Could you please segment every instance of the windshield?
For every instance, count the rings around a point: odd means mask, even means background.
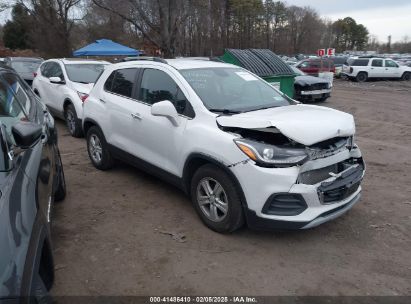
[[[230,68],[220,67],[218,68],[205,68],[181,70],[181,73],[197,94],[207,108],[212,111],[242,112],[289,105],[289,101],[284,97],[270,85],[266,82],[261,80],[242,68]]]
[[[300,70],[295,66],[290,66],[294,73],[301,76],[307,75],[305,73]]]
[[[95,82],[100,75],[103,70],[105,65],[103,64],[66,64],[65,66],[68,77],[72,82],[87,83],[95,83]]]
[[[41,63],[41,61],[13,61],[15,60],[11,61],[11,67],[18,73],[33,73],[37,70]]]

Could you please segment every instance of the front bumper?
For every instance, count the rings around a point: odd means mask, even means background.
[[[362,160],[360,149],[356,148],[351,150],[347,149],[329,157],[309,161],[300,167],[280,168],[261,168],[250,162],[236,166],[232,169],[242,188],[247,203],[246,216],[249,227],[259,229],[305,229],[314,227],[341,215],[353,207],[358,201],[361,195],[361,181],[365,172],[365,166]],[[287,215],[274,214],[266,212],[266,204],[272,196],[280,193],[302,197],[306,206],[298,213]],[[325,176],[323,180],[316,180],[312,182],[302,181],[301,176],[305,173],[315,172],[322,169],[326,170],[331,166],[338,164],[344,164],[352,160],[358,160],[361,164],[360,169],[357,164],[350,165],[338,173]]]

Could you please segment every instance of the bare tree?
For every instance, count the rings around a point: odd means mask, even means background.
[[[79,6],[82,0],[18,0],[18,2],[25,6],[26,9],[30,14],[34,20],[32,27],[32,44],[39,50],[53,56],[69,56],[71,53],[70,35],[76,20],[74,8]]]
[[[176,46],[178,30],[185,23],[187,16],[187,11],[188,1],[174,0],[120,0],[115,2],[108,0],[92,0],[95,5],[112,12],[120,16],[132,24],[143,36],[146,39],[158,47],[166,57],[173,57],[176,52]]]

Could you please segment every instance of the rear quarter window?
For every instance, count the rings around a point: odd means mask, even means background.
[[[354,60],[351,64],[351,66],[368,66],[369,62],[369,59],[358,59]]]

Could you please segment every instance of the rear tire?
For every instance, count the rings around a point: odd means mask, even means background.
[[[205,225],[212,230],[221,233],[230,233],[242,227],[244,223],[244,217],[240,193],[231,177],[225,172],[216,166],[208,164],[201,167],[197,170],[192,178],[191,185],[191,194],[192,202],[197,213]]]
[[[67,127],[69,131],[72,136],[78,138],[82,137],[83,133],[82,130],[81,121],[78,117],[75,108],[73,104],[70,104],[65,107],[64,115]]]
[[[407,72],[406,72],[402,75],[401,80],[406,81],[410,81],[411,79],[411,73]]]
[[[357,74],[356,79],[357,82],[366,82],[368,78],[368,76],[365,72],[361,72]]]
[[[54,196],[54,200],[57,201],[63,201],[66,196],[66,185],[64,171],[59,150],[57,148],[58,158],[58,165],[59,169],[58,176],[58,183]]]
[[[102,170],[108,170],[112,168],[114,162],[110,152],[109,147],[101,130],[97,126],[93,126],[88,130],[87,135],[87,149],[89,157],[92,163],[97,169]]]

